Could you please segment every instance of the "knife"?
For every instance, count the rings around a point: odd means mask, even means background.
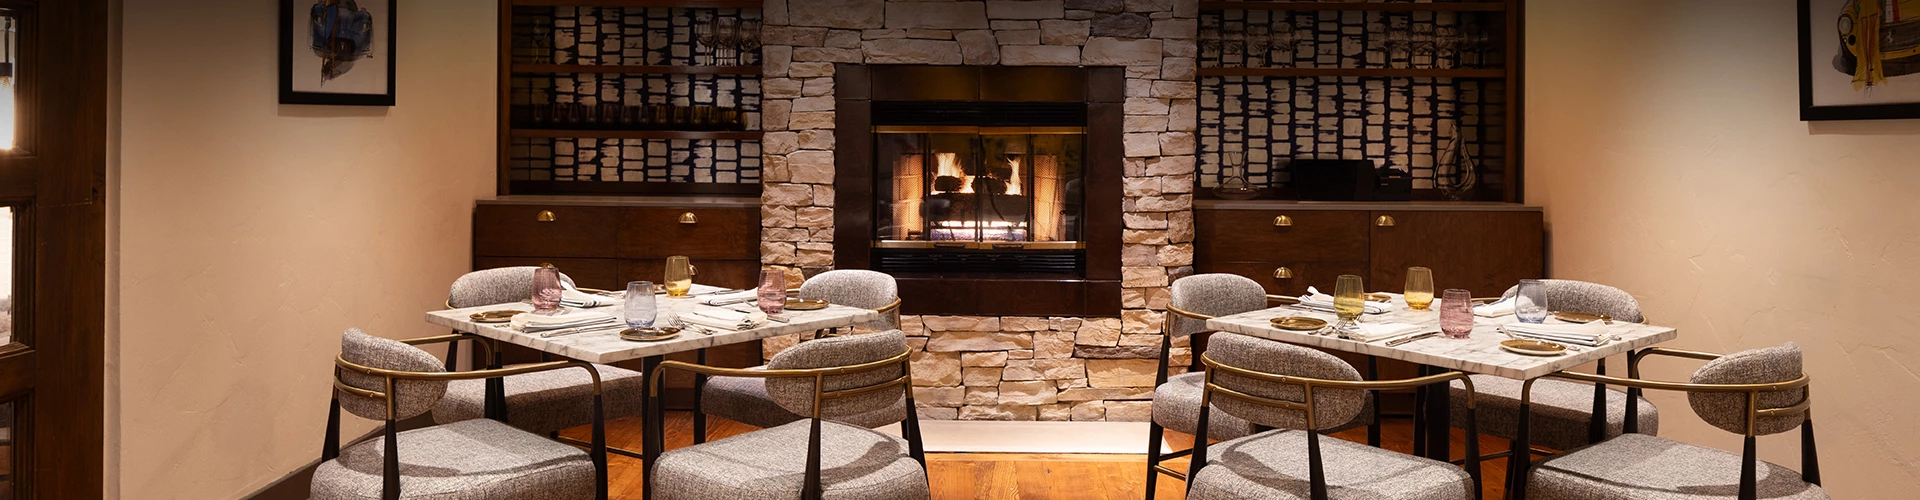
[[[1442,332],[1436,331],[1428,332],[1389,341],[1383,345],[1390,347],[1397,346],[1428,337],[1440,334]]]

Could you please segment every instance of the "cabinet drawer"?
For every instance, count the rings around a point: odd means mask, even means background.
[[[739,289],[756,288],[758,281],[758,274],[761,267],[758,260],[705,260],[698,258],[690,258],[697,273],[693,280],[698,284]],[[625,280],[620,286],[623,290],[625,281],[652,281],[658,283],[664,278],[665,258],[656,259],[629,259],[620,261],[619,275]]]
[[[1369,213],[1362,211],[1213,210],[1196,210],[1195,215],[1196,259],[1203,261],[1234,262],[1288,261],[1293,262],[1330,262],[1364,260],[1368,256]],[[1285,225],[1276,224],[1276,220],[1283,217]]]
[[[1522,279],[1543,277],[1545,265],[1543,215],[1539,212],[1413,211],[1375,211],[1372,218],[1392,224],[1371,226],[1371,247],[1372,279],[1381,283],[1371,289],[1399,291],[1402,287],[1407,267],[1420,266],[1432,269],[1436,290],[1457,288],[1469,290],[1476,297],[1498,296]]]
[[[1367,276],[1369,270],[1368,263],[1364,261],[1335,262],[1212,262],[1196,267],[1200,272],[1233,274],[1243,276],[1261,283],[1269,294],[1296,296],[1305,294],[1308,286],[1316,287],[1324,293],[1331,293],[1338,276],[1344,274]],[[1283,268],[1291,273],[1292,278],[1275,278],[1276,271]],[[1368,290],[1376,290],[1375,284],[1368,283]]]
[[[612,207],[548,206],[531,205],[478,205],[474,217],[474,255],[495,257],[553,257],[612,258],[616,255],[615,229],[618,225],[619,209]]]
[[[475,257],[474,262],[476,269],[488,269],[500,267],[523,266],[539,266],[543,264],[552,264],[564,274],[573,279],[578,286],[611,290],[624,290],[624,281],[620,280],[620,272],[619,261],[610,259],[554,258],[525,257]]]
[[[684,255],[694,259],[759,259],[760,213],[757,208],[700,208],[633,207],[623,209],[618,230],[618,248],[622,258],[663,258],[674,255]]]

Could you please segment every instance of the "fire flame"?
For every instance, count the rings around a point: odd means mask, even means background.
[[[1006,195],[1023,195],[1022,190],[1021,179],[1023,178],[1020,171],[1020,159],[1017,157],[1009,157],[1007,161],[1010,168],[1011,173],[1006,181],[1007,187]]]
[[[974,177],[965,174],[963,169],[957,164],[957,153],[936,153],[937,171],[937,176],[958,178],[962,180],[959,193],[973,193],[973,183]]]

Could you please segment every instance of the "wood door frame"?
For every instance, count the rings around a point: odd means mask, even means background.
[[[0,397],[16,400],[15,478],[22,498],[100,499],[104,493],[104,446],[107,120],[112,12],[109,0],[0,0],[0,7],[21,13],[17,102],[19,130],[15,149],[0,153],[0,178],[18,189],[0,193],[11,202],[23,202],[25,217],[16,217],[16,246],[28,246],[15,276],[21,290],[16,335],[25,343],[0,349]]]

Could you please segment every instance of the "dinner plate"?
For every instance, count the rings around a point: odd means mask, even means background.
[[[1326,321],[1316,318],[1296,316],[1287,316],[1272,319],[1270,322],[1273,326],[1284,330],[1299,331],[1313,331],[1323,328],[1327,325]]]
[[[801,311],[817,310],[826,308],[830,304],[826,301],[817,299],[807,299],[789,298],[785,305],[785,309]]]
[[[470,319],[477,323],[505,323],[510,321],[513,316],[526,312],[518,310],[493,310],[474,313],[470,315]]]
[[[672,327],[662,327],[658,328],[642,328],[638,329],[630,328],[619,332],[620,338],[624,340],[643,342],[654,342],[667,340],[675,338],[681,333],[680,329]]]
[[[1604,319],[1602,316],[1583,312],[1561,311],[1557,311],[1552,313],[1555,318],[1567,322],[1583,324]]]
[[[1519,354],[1535,356],[1551,356],[1566,353],[1566,347],[1560,344],[1542,341],[1525,339],[1512,339],[1500,342],[1500,347],[1505,350]]]

